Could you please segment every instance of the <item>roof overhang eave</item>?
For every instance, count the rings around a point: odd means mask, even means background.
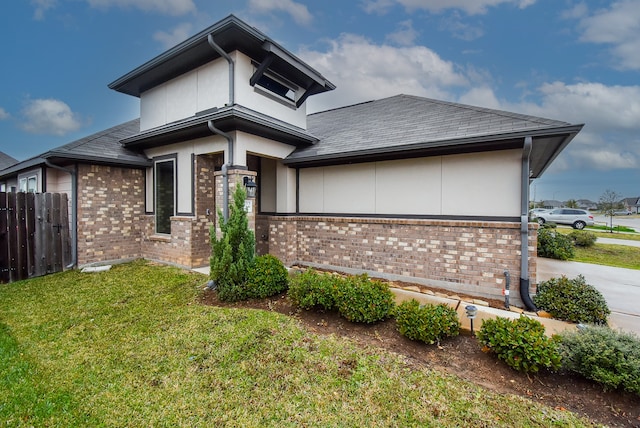
[[[265,137],[297,147],[303,147],[311,145],[317,142],[317,138],[301,130],[286,127],[268,120],[234,108],[227,108],[211,113],[193,117],[185,120],[149,130],[120,141],[125,147],[135,149],[144,149],[203,137],[212,135],[208,127],[208,122],[212,121],[215,126],[227,132],[238,130]]]

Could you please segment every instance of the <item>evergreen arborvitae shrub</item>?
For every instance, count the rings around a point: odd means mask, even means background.
[[[449,306],[444,304],[432,305],[421,305],[414,299],[402,302],[394,311],[398,332],[411,340],[421,341],[429,344],[440,343],[440,340],[446,337],[453,337],[458,335],[460,330],[460,323],[456,311]]]
[[[219,221],[222,234],[221,239],[217,238],[215,229],[212,225],[210,232],[212,247],[212,255],[210,261],[210,278],[215,281],[220,300],[227,301],[236,301],[248,298],[247,283],[249,270],[253,263],[255,255],[255,235],[248,227],[248,221],[244,206],[246,195],[242,185],[238,185],[233,195],[234,203],[229,205],[229,218],[225,221],[222,212],[218,210]]]
[[[574,279],[569,279],[565,276],[558,278],[552,278],[539,284],[537,289],[537,293],[534,297],[534,302],[537,307],[548,312],[555,318],[562,320],[579,323],[606,324],[610,310],[602,294],[594,287],[586,283],[585,278],[580,275]]]
[[[281,261],[273,255],[267,254],[255,258],[253,265],[249,268],[247,290],[249,296],[247,297],[260,299],[279,294],[287,289],[288,281],[288,271]]]
[[[387,284],[377,280],[370,280],[367,275],[362,275],[346,277],[342,279],[334,290],[334,296],[337,308],[341,315],[348,320],[353,322],[372,323],[383,320],[389,317],[395,305],[395,301],[394,296]]]
[[[640,338],[633,334],[614,331],[607,327],[601,326],[590,326],[577,332],[563,333],[561,337],[560,350],[563,356],[563,368],[580,374],[603,385],[605,389],[620,389],[640,395]]]
[[[545,225],[538,230],[537,249],[538,256],[548,258],[563,260],[567,260],[573,258],[575,254],[573,242],[570,238],[556,231],[554,227]]]
[[[338,287],[338,278],[328,273],[321,273],[312,269],[308,269],[300,274],[293,275],[290,281],[288,292],[288,296],[295,305],[305,309],[310,309],[317,308],[327,310],[331,310],[335,308],[334,288]]]
[[[499,317],[492,319],[484,320],[480,329],[477,334],[478,340],[493,352],[501,360],[511,367],[519,371],[537,373],[542,367],[555,370],[561,367],[561,356],[558,348],[559,336],[548,338],[545,334],[545,327],[538,321],[524,316],[515,320]]]

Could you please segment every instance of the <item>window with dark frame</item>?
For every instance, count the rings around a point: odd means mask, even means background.
[[[171,217],[175,215],[175,202],[176,198],[175,183],[175,159],[155,161],[155,212],[156,226],[155,231],[159,234],[171,234]]]

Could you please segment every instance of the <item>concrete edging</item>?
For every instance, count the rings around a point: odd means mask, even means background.
[[[536,313],[519,310],[507,310],[494,308],[480,304],[478,300],[469,301],[453,296],[443,297],[445,296],[427,294],[405,289],[395,288],[390,288],[395,296],[396,303],[399,304],[404,301],[413,299],[422,304],[445,304],[456,310],[460,321],[462,330],[470,332],[471,328],[471,321],[466,315],[465,309],[467,305],[473,305],[477,307],[478,311],[474,323],[474,331],[477,331],[481,326],[483,321],[487,319],[494,319],[498,317],[513,319],[517,319],[522,315],[535,319],[542,323],[545,327],[545,334],[550,337],[555,334],[567,331],[575,331],[577,328],[577,324],[567,322],[541,316]]]

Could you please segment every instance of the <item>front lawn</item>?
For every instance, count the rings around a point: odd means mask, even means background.
[[[209,307],[197,302],[206,277],[169,267],[137,262],[113,267],[109,272],[86,274],[72,271],[0,286],[0,421],[6,426],[358,426],[590,426],[567,411],[551,409],[518,397],[493,393],[439,372],[412,368],[398,356],[366,348],[335,337],[318,337],[301,328],[294,319],[273,312]]]

